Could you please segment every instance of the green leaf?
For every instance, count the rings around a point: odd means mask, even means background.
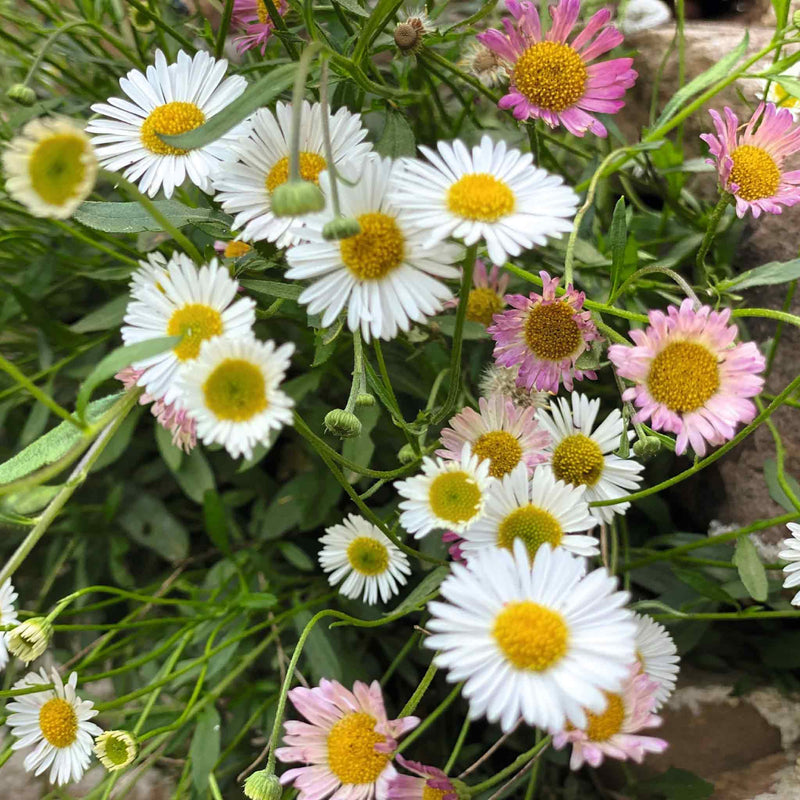
[[[781,486],[778,480],[777,463],[774,459],[766,459],[763,466],[763,471],[764,477],[771,499],[780,505],[786,510],[790,512],[797,510],[794,505]],[[790,475],[784,473],[784,478],[790,489],[794,493],[796,497],[800,498],[800,484]]]
[[[88,314],[69,327],[73,333],[82,334],[98,331],[105,331],[118,328],[122,323],[129,300],[128,294],[123,294],[111,300]]]
[[[201,449],[196,447],[190,453],[185,454],[179,469],[173,473],[180,487],[188,497],[198,504],[203,504],[205,493],[209,490],[215,490],[216,486],[213,473]]]
[[[226,509],[218,493],[213,489],[207,489],[203,495],[203,508],[205,527],[210,539],[219,550],[227,555],[231,553],[230,543],[228,533],[228,522]]]
[[[194,734],[189,751],[191,760],[192,780],[195,789],[200,797],[205,796],[208,785],[209,776],[220,754],[220,717],[214,705],[210,704],[199,713]]]
[[[723,57],[710,68],[696,77],[684,86],[679,89],[667,103],[661,115],[653,127],[654,130],[662,126],[687,104],[691,98],[700,93],[712,84],[728,75],[746,52],[749,42],[749,32],[745,31],[742,41],[730,52]]]
[[[121,370],[135,362],[149,358],[170,349],[178,343],[181,337],[160,337],[130,345],[118,347],[100,361],[81,385],[78,392],[76,403],[76,410],[78,415],[82,420],[88,402],[95,388]]]
[[[766,570],[758,555],[756,548],[748,536],[743,536],[738,538],[734,555],[732,561],[737,568],[740,579],[752,598],[759,602],[764,602],[768,595],[768,584]]]
[[[0,485],[10,483],[57,461],[63,457],[74,447],[80,444],[85,435],[72,423],[65,421],[42,436],[19,453],[0,465]],[[99,419],[123,396],[121,392],[91,402],[86,409],[85,421],[91,425]]]
[[[267,593],[247,593],[239,596],[236,601],[237,605],[243,608],[247,608],[265,610],[274,607],[277,603],[277,596]]]
[[[679,567],[673,563],[670,565],[673,572],[678,579],[696,591],[699,595],[707,597],[715,601],[735,605],[735,599],[716,582],[710,579],[700,572],[687,568]]]
[[[315,562],[298,546],[291,542],[285,541],[278,542],[278,549],[286,560],[297,569],[301,571],[307,572],[315,569]]]
[[[155,437],[158,448],[163,460],[172,473],[179,471],[183,458],[183,451],[172,442],[172,434],[166,429],[155,421]]]
[[[160,137],[166,144],[185,149],[195,149],[214,142],[261,107],[269,105],[275,98],[293,84],[296,70],[296,63],[291,63],[273,69],[251,86],[238,98],[212,117],[204,124],[193,130],[177,135],[164,135]]]
[[[485,339],[488,337],[487,330],[481,323],[465,319],[463,330],[463,340],[472,340]],[[437,317],[435,321],[442,333],[446,336],[453,337],[455,330],[456,315],[448,315]]]
[[[244,288],[252,292],[270,297],[297,301],[304,288],[296,283],[286,283],[274,281],[245,279],[240,281],[240,285]]]
[[[784,262],[770,262],[761,266],[744,272],[733,278],[720,282],[719,287],[722,291],[734,288],[738,290],[759,286],[785,283],[800,278],[800,258]]]
[[[791,96],[795,98],[800,98],[800,81],[788,76],[778,75],[773,80],[777,83]]]
[[[325,626],[325,622],[318,622],[312,630],[307,639],[303,654],[307,661],[312,680],[316,684],[323,678],[339,680],[342,678],[342,666],[332,642],[333,632]],[[302,611],[294,615],[294,622],[295,628],[299,634],[310,620],[312,615],[307,611]]]
[[[620,197],[614,209],[609,236],[610,240],[612,257],[611,272],[611,296],[613,297],[617,288],[623,279],[623,273],[625,262],[625,255],[627,240],[627,232],[626,209],[624,197]]]
[[[125,505],[118,518],[119,524],[135,542],[154,551],[167,561],[175,562],[184,559],[189,553],[189,536],[181,522],[170,513],[162,501],[149,494],[139,494],[135,498]]]
[[[155,219],[138,202],[105,202],[85,201],[76,212],[73,217],[85,226],[108,233],[136,233],[146,231],[163,231],[163,225]],[[176,227],[182,227],[190,223],[207,220],[216,213],[209,209],[188,207],[175,199],[153,201],[156,208],[166,219]]]
[[[713,784],[686,770],[671,767],[663,773],[638,783],[636,789],[644,789],[648,792],[654,792],[666,800],[706,800],[714,795],[715,788]],[[641,793],[637,792],[637,796]]]
[[[356,0],[333,0],[334,4],[339,6],[358,16],[365,18],[369,18],[369,12],[357,4]]]
[[[387,614],[395,615],[408,613],[419,609],[427,600],[430,595],[437,590],[439,586],[448,576],[450,571],[448,567],[441,566],[436,568],[426,575],[423,579],[409,594],[402,602]]]
[[[27,515],[37,512],[46,506],[61,489],[60,485],[53,486],[49,485],[39,485],[27,490],[10,494],[4,497],[0,497],[0,508],[4,512],[12,514]]]
[[[380,139],[375,146],[376,151],[381,155],[395,159],[406,156],[414,157],[416,153],[416,146],[414,132],[405,117],[400,113],[393,111],[387,111],[386,122]]]
[[[91,469],[92,474],[101,471],[121,457],[127,451],[139,419],[144,410],[144,406],[138,405],[131,411],[118,428]]]
[[[790,6],[790,0],[771,0],[774,9],[777,22],[777,27],[779,30],[785,26],[787,22]]]

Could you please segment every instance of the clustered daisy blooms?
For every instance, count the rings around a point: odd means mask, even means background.
[[[800,202],[800,170],[785,170],[785,160],[800,151],[800,126],[795,126],[792,112],[784,107],[779,109],[772,103],[761,103],[742,130],[737,116],[730,108],[724,107],[725,121],[716,110],[710,110],[717,134],[704,134],[700,136],[709,146],[711,158],[706,160],[716,168],[721,189],[734,195],[737,216],[744,217],[749,210],[756,219],[762,213],[781,214],[784,207],[790,207]]]
[[[624,106],[624,94],[635,82],[638,73],[632,69],[633,58],[618,58],[591,63],[623,42],[623,35],[610,24],[611,11],[605,8],[596,12],[578,35],[569,41],[577,22],[581,5],[580,0],[560,0],[557,6],[551,7],[552,27],[544,34],[536,3],[529,0],[506,0],[506,7],[514,19],[503,19],[504,33],[493,28],[477,36],[477,40],[497,54],[507,68],[510,81],[509,91],[499,102],[499,108],[510,109],[517,120],[541,119],[551,127],[562,125],[573,135],[584,136],[587,131],[601,137],[607,137],[607,129],[593,113],[614,114]]]
[[[636,420],[643,422],[650,419],[653,428],[677,433],[676,454],[684,453],[690,445],[698,457],[705,454],[707,445],[719,445],[734,437],[736,427],[740,422],[749,423],[755,417],[756,407],[751,398],[760,393],[764,380],[761,375],[766,361],[754,342],[735,343],[737,328],[729,322],[731,310],[715,311],[706,305],[694,310],[692,300],[686,298],[679,307],[669,306],[666,314],[659,310],[650,310],[647,330],[630,330],[635,347],[617,344],[609,348],[608,355],[619,375],[635,383],[623,393],[623,400],[633,402],[637,408]]]

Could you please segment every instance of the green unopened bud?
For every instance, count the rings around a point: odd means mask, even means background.
[[[129,18],[131,23],[134,28],[143,33],[149,33],[155,29],[155,23],[153,18],[140,9],[134,8],[129,8]]]
[[[9,652],[23,661],[26,665],[40,656],[45,652],[52,636],[52,624],[43,617],[34,617],[18,625],[7,634],[7,644]]]
[[[278,778],[274,773],[264,769],[252,774],[246,779],[243,790],[246,797],[250,800],[280,800],[283,790]]]
[[[375,399],[373,395],[369,393],[361,393],[356,396],[355,402],[356,407],[370,407],[375,405]]]
[[[18,104],[23,106],[30,107],[36,102],[37,98],[35,91],[26,85],[17,83],[11,86],[6,93],[8,98]]]
[[[634,442],[633,447],[634,454],[643,461],[651,460],[661,450],[661,442],[656,436],[646,436]]]
[[[138,747],[135,737],[122,729],[102,732],[95,740],[94,753],[109,773],[119,771],[132,764],[138,754]]]
[[[469,800],[472,794],[468,785],[463,782],[456,779],[449,779],[453,787],[459,800]]]
[[[399,449],[397,457],[401,464],[405,465],[417,460],[417,455],[410,444],[405,444]]]
[[[792,21],[794,26],[799,29],[800,29],[800,10],[793,12],[793,14]]]
[[[324,239],[330,241],[337,241],[353,237],[361,233],[361,227],[359,223],[355,218],[342,216],[338,216],[324,225],[322,233]]]
[[[299,180],[290,180],[275,188],[271,197],[271,210],[276,217],[295,217],[322,211],[325,207],[325,199],[323,193],[317,185],[309,181]]]
[[[325,416],[324,425],[328,432],[339,438],[352,438],[360,435],[362,427],[360,420],[353,414],[343,409],[333,409]]]

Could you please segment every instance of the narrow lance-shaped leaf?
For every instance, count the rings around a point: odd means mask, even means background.
[[[733,558],[733,562],[737,568],[739,576],[751,597],[759,602],[764,602],[768,595],[768,582],[765,568],[752,541],[747,536],[743,536],[738,539]]]

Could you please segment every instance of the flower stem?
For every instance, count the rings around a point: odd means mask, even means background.
[[[473,796],[498,784],[524,766],[538,755],[551,744],[552,737],[548,735],[545,737],[532,748],[519,756],[514,762],[485,781],[479,784],[470,787],[470,791]]]
[[[723,192],[718,202],[714,208],[709,219],[708,226],[697,255],[696,264],[701,273],[708,279],[708,270],[705,260],[707,254],[710,248],[717,230],[719,223],[726,208],[729,204],[732,196],[730,193]]]
[[[234,0],[225,0],[222,14],[215,45],[215,57],[218,59],[222,57],[224,52],[225,41],[229,28],[233,12]]]
[[[432,660],[427,670],[420,683],[400,712],[399,717],[404,717],[413,714],[430,685],[438,669],[433,660]]]
[[[289,159],[289,181],[301,181],[299,158],[303,99],[305,87],[311,61],[322,45],[312,41],[305,49],[299,59],[293,90],[291,143]]]

